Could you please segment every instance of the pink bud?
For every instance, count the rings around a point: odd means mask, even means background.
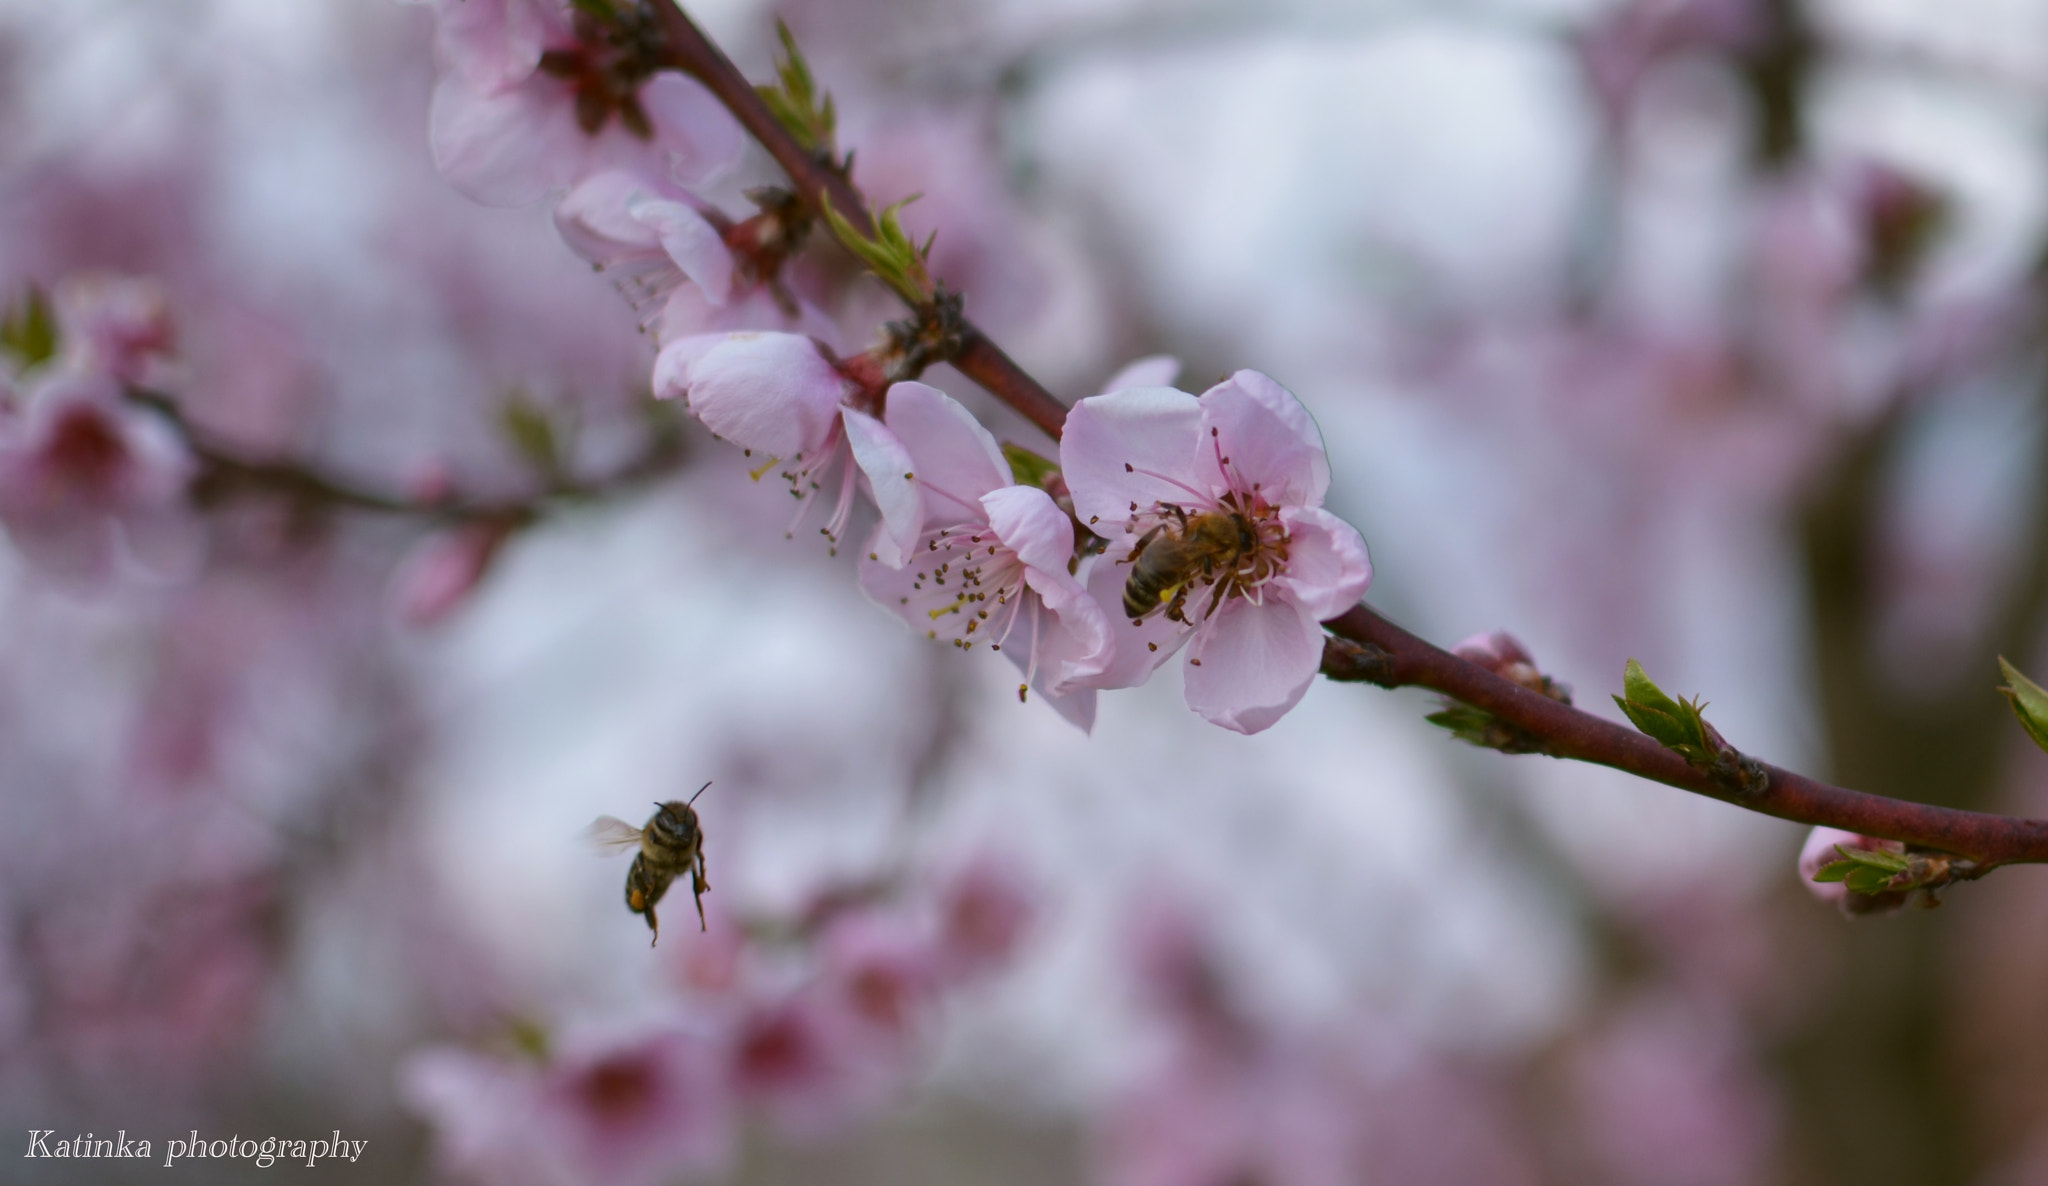
[[[494,519],[462,524],[427,537],[414,547],[402,563],[390,584],[390,601],[395,615],[409,626],[433,625],[457,607],[479,585],[498,549],[517,526],[512,520]]]
[[[1454,647],[1453,654],[1488,670],[1519,685],[1570,704],[1570,691],[1568,687],[1543,675],[1525,646],[1511,634],[1503,630],[1471,636]]]

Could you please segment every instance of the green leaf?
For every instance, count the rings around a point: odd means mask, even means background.
[[[830,94],[820,95],[809,67],[786,23],[778,20],[776,29],[784,51],[777,65],[778,84],[771,86],[758,86],[756,90],[777,120],[807,152],[831,159],[836,155],[836,109]]]
[[[1887,850],[1874,850],[1836,845],[1835,850],[1843,859],[1856,865],[1882,871],[1888,874],[1903,873],[1911,867],[1907,856]]]
[[[0,316],[0,348],[15,356],[19,370],[29,370],[55,357],[59,348],[59,335],[51,303],[39,285],[33,285]]]
[[[1011,466],[1015,480],[1019,484],[1043,488],[1049,478],[1060,472],[1059,463],[1014,443],[1005,442],[1001,446],[1002,453]]]
[[[500,413],[500,425],[516,452],[525,460],[550,477],[560,476],[562,469],[562,456],[554,423],[545,411],[522,395],[515,393],[503,406]]]
[[[1884,870],[1865,867],[1859,867],[1849,873],[1843,883],[1853,892],[1870,895],[1888,892],[1894,888],[1892,884],[1895,875]]]
[[[1998,661],[2008,684],[1999,689],[2009,700],[2017,717],[2030,738],[2044,750],[2048,750],[2048,691],[2029,679],[2001,656]]]
[[[914,195],[884,208],[874,220],[876,230],[872,238],[864,234],[835,209],[828,194],[822,197],[822,209],[826,222],[837,239],[864,262],[875,275],[913,305],[923,305],[933,299],[933,286],[924,264],[932,242],[929,238],[921,250],[908,236],[902,227],[898,212],[921,195]]]
[[[1850,873],[1861,867],[1857,863],[1847,860],[1838,860],[1821,867],[1812,878],[1814,882],[1827,883],[1844,881]]]

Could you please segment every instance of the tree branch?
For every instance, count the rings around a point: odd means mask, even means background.
[[[1526,735],[1537,752],[1601,765],[1780,818],[1895,840],[1960,856],[1975,863],[1956,877],[1973,878],[2002,863],[2048,862],[2048,822],[1924,805],[1836,787],[1771,765],[1761,765],[1768,782],[1760,791],[1739,791],[1640,732],[1532,691],[1398,628],[1362,604],[1323,624],[1339,639],[1323,671],[1336,678],[1362,680],[1386,687],[1423,686],[1487,712]],[[811,154],[780,124],[743,75],[671,0],[651,0],[675,66],[701,81],[783,168],[814,213],[821,213],[824,199],[864,232],[872,233],[867,203],[840,168]],[[1058,440],[1067,409],[976,328],[962,323],[968,344],[952,365]]]

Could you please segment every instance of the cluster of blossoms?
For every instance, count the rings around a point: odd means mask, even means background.
[[[553,1036],[522,1029],[517,1053],[489,1054],[454,1047],[416,1054],[402,1073],[404,1094],[434,1126],[441,1158],[451,1170],[492,1182],[541,1186],[598,1181],[643,1186],[724,1168],[735,1154],[742,1119],[756,1114],[788,1138],[806,1140],[828,1135],[884,1106],[905,1088],[943,1000],[1009,963],[1033,918],[1031,895],[1014,871],[985,859],[959,871],[914,900],[874,901],[866,894],[825,893],[792,921],[746,928],[719,916],[706,936],[691,936],[679,961],[680,1007],[630,1025],[569,1025]]]
[[[1169,387],[1172,364],[1150,359],[1072,410],[1057,463],[1020,449],[1004,450],[961,404],[914,378],[932,360],[917,337],[947,316],[942,293],[872,351],[842,356],[829,318],[786,288],[777,271],[808,225],[801,206],[781,193],[755,191],[760,213],[737,222],[686,189],[718,174],[737,152],[738,130],[694,81],[664,70],[660,42],[636,5],[576,7],[531,0],[442,0],[436,6],[444,76],[434,100],[435,159],[460,189],[485,201],[515,202],[564,188],[555,222],[572,250],[617,276],[660,344],[650,380],[656,396],[680,401],[711,431],[788,484],[797,505],[791,532],[820,500],[830,504],[821,532],[836,544],[863,498],[879,513],[859,577],[867,595],[934,639],[1002,652],[1024,672],[1020,696],[1033,689],[1079,727],[1092,728],[1097,690],[1135,686],[1186,645],[1188,705],[1211,721],[1248,734],[1270,726],[1302,697],[1321,663],[1321,623],[1357,603],[1372,575],[1360,534],[1320,508],[1330,479],[1319,430],[1296,398],[1267,376],[1244,370],[1198,396]]]

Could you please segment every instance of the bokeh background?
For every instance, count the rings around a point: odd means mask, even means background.
[[[786,527],[787,495],[688,424],[679,460],[654,480],[559,506],[484,551],[481,579],[422,611],[418,572],[454,544],[433,520],[245,491],[196,511],[204,559],[80,583],[0,546],[0,1179],[33,1183],[256,1179],[1202,1186],[2048,1182],[2048,874],[2016,868],[1895,918],[1847,920],[1799,886],[1800,829],[1599,769],[1466,749],[1424,722],[1428,696],[1325,683],[1270,732],[1244,739],[1187,713],[1172,664],[1143,689],[1106,695],[1093,737],[1017,696],[1006,663],[928,645],[862,599],[850,558]],[[1173,354],[1191,390],[1248,365],[1287,384],[1320,420],[1335,473],[1331,504],[1372,546],[1375,607],[1439,643],[1506,626],[1598,713],[1633,656],[1747,751],[1870,791],[1979,809],[2048,814],[2048,770],[1995,695],[1997,654],[2048,671],[2048,464],[2040,286],[2048,236],[2048,5],[2036,0],[1717,0],[1205,3],[1140,0],[721,0],[687,7],[753,77],[767,79],[780,15],[836,98],[857,181],[879,202],[923,193],[905,216],[978,322],[1055,392],[1078,399],[1136,357]],[[477,207],[436,176],[425,135],[435,72],[431,14],[380,0],[8,0],[0,5],[0,296],[116,273],[159,284],[178,344],[158,383],[215,440],[377,490],[520,499],[541,488],[529,426],[547,423],[567,471],[598,485],[649,438],[649,344],[616,284],[561,245],[546,210]],[[710,932],[673,898],[659,948],[618,902],[624,862],[592,859],[579,830],[709,781]],[[52,1163],[19,1159],[27,1131],[316,1138],[335,1128],[370,1145],[354,1167]],[[822,242],[803,278],[856,348],[895,310]],[[1008,440],[1046,444],[945,369],[934,375]],[[773,169],[758,153],[708,196],[733,213]],[[886,1024],[850,1035],[821,1003],[843,990]],[[653,1034],[686,1035],[676,1061],[636,1062]]]

